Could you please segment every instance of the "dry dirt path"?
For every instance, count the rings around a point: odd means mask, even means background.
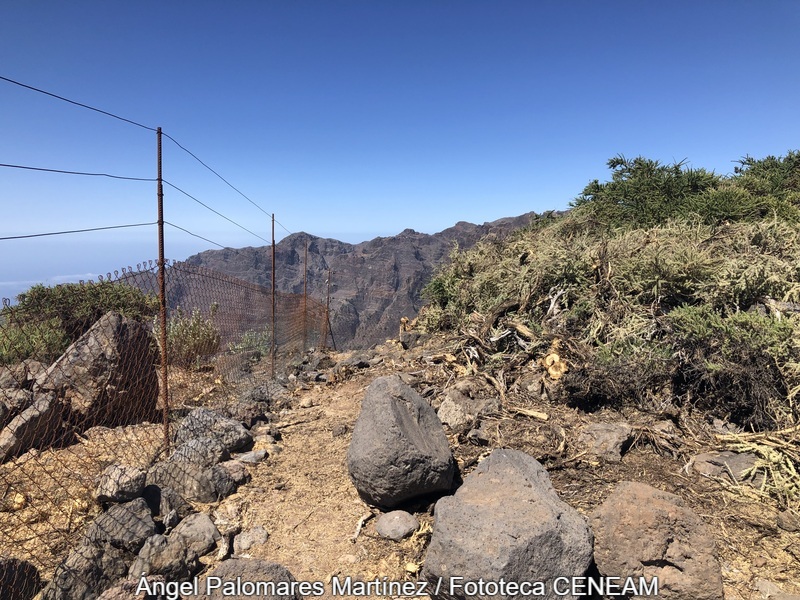
[[[279,420],[282,450],[254,468],[251,482],[223,502],[216,511],[223,515],[238,515],[243,529],[262,525],[270,534],[268,542],[251,549],[247,555],[277,562],[287,567],[298,581],[325,581],[326,597],[331,597],[330,578],[351,576],[354,580],[369,581],[385,576],[392,581],[416,579],[405,571],[406,564],[419,562],[423,544],[420,536],[398,543],[380,538],[374,531],[374,519],[368,521],[354,542],[357,524],[370,510],[360,499],[348,476],[346,464],[346,454],[353,425],[357,417],[366,387],[378,374],[369,370],[338,386],[318,386],[304,392],[302,398],[312,403],[311,407],[291,410]]]

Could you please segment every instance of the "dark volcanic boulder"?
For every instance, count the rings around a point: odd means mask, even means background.
[[[118,464],[112,464],[102,472],[95,494],[97,502],[125,502],[141,496],[145,485],[146,472],[138,467]]]
[[[129,570],[129,578],[134,579],[143,575],[164,575],[166,579],[174,581],[187,579],[200,570],[201,566],[198,560],[198,553],[183,543],[184,539],[156,534],[147,539]]]
[[[149,507],[143,498],[137,498],[130,502],[113,506],[106,512],[97,517],[87,530],[84,537],[85,541],[99,545],[104,543],[133,552],[138,552],[146,539],[156,533],[156,527]]]
[[[42,592],[41,600],[90,600],[96,598],[102,591],[127,574],[128,567],[135,555],[128,551],[114,546],[108,543],[96,544],[85,541],[68,555],[67,559],[56,568],[53,578]]]
[[[46,447],[62,438],[65,430],[64,426],[65,408],[63,403],[57,399],[53,393],[37,394],[33,403],[12,419],[0,432],[0,462],[16,455],[21,454],[33,447],[40,448]]]
[[[156,533],[156,527],[145,499],[138,498],[128,503],[116,505],[95,519],[89,526],[80,543],[57,568],[50,582],[42,593],[42,600],[92,600],[112,584],[126,575],[131,563],[147,539]]]
[[[152,335],[145,324],[112,312],[103,316],[84,334],[66,350],[60,358],[36,378],[34,390],[52,391],[65,398],[71,409],[72,419],[81,430],[97,425],[114,426],[129,424],[151,419],[155,416],[159,390],[156,366],[158,359]]]
[[[448,491],[451,487],[456,467],[443,428],[435,412],[423,398],[397,376],[377,378],[367,389],[360,413],[355,425],[347,455],[347,460],[350,476],[359,493],[366,502],[379,506],[393,507],[408,499],[434,492]]]
[[[175,449],[175,450],[168,460],[171,462],[186,462],[195,464],[202,467],[209,467],[226,460],[230,460],[230,454],[223,444],[218,438],[210,436],[205,436],[188,440]]]
[[[252,443],[252,437],[245,427],[239,422],[224,416],[215,411],[204,408],[197,408],[188,414],[181,422],[174,435],[176,447],[197,438],[210,437],[216,438],[229,453],[247,446]]]
[[[211,479],[208,469],[199,465],[183,461],[167,461],[157,462],[147,470],[146,486],[155,486],[159,488],[170,488],[187,500],[206,503],[213,502],[219,499],[219,495],[215,486]]]
[[[602,575],[624,577],[645,577],[648,581],[658,576],[658,597],[670,600],[723,600],[723,590],[720,567],[715,550],[714,540],[702,519],[684,505],[679,497],[644,484],[635,482],[622,482],[601,506],[594,511],[591,518],[592,527],[595,534],[595,562]]]
[[[559,499],[544,468],[532,457],[519,450],[496,450],[467,476],[455,495],[440,499],[435,506],[434,529],[425,560],[423,575],[435,589],[440,577],[445,581],[437,598],[448,599],[474,597],[508,598],[517,597],[514,593],[481,596],[468,595],[463,588],[450,588],[451,578],[462,577],[464,582],[488,581],[493,582],[544,582],[546,589],[530,592],[539,597],[573,599],[577,596],[557,594],[553,587],[556,577],[582,577],[592,562],[592,534],[584,518]]]

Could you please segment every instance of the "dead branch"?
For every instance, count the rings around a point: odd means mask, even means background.
[[[544,421],[549,420],[549,416],[545,413],[538,411],[527,409],[520,407],[509,406],[507,409],[510,412],[521,415],[533,418],[537,420]]]
[[[359,520],[356,527],[355,532],[351,539],[351,543],[355,543],[360,533],[366,522],[375,516],[373,512],[370,512],[363,515]]]

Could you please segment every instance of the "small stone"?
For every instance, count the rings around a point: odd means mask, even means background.
[[[408,512],[400,510],[396,510],[382,515],[377,519],[375,527],[378,534],[385,538],[398,541],[412,534],[419,526],[418,520]]]
[[[250,478],[249,472],[242,462],[239,460],[230,460],[219,464],[217,466],[225,470],[230,476],[237,486],[247,482]]]
[[[348,433],[349,429],[346,424],[338,424],[333,427],[331,433],[334,438],[343,436]]]
[[[694,456],[690,464],[694,472],[709,477],[722,477],[738,483],[746,482],[751,484],[755,487],[760,487],[765,476],[761,473],[751,471],[759,458],[751,453],[739,453],[731,451],[712,451]]]
[[[146,540],[136,559],[131,566],[128,575],[133,579],[143,575],[160,574],[171,580],[186,579],[201,569],[197,553],[191,548],[186,546],[183,539],[156,534]]]
[[[311,398],[309,396],[305,396],[299,403],[299,407],[305,409],[313,407],[313,402]]]
[[[777,526],[781,529],[788,532],[795,532],[800,531],[800,515],[789,510],[786,510],[778,514],[777,519]]]
[[[467,434],[467,440],[471,443],[477,445],[487,445],[491,440],[491,436],[485,429],[483,422],[479,427],[471,429]]]
[[[632,437],[632,427],[623,421],[614,423],[593,423],[586,426],[578,437],[578,445],[586,449],[588,455],[601,459],[607,462],[620,462],[622,456]]]
[[[249,550],[254,546],[266,543],[269,538],[269,534],[264,527],[259,525],[251,529],[244,531],[234,538],[234,552],[237,556]]]
[[[772,600],[800,600],[800,595],[797,595],[784,592],[780,586],[770,581],[762,579],[756,580],[755,589],[760,592],[761,598]]]
[[[239,462],[251,464],[256,464],[262,461],[267,455],[267,451],[263,449],[255,450],[237,456],[236,458]]]

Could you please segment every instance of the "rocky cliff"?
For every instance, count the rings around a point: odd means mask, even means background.
[[[302,233],[291,234],[276,245],[276,289],[282,292],[303,293],[305,250],[308,246],[308,285],[309,295],[322,301],[326,299],[328,271],[331,271],[331,325],[337,348],[365,348],[391,337],[396,337],[401,317],[414,318],[421,305],[420,292],[439,264],[446,260],[452,247],[469,248],[487,234],[502,236],[529,223],[534,212],[479,225],[463,222],[435,234],[426,234],[407,229],[395,236],[377,238],[357,244],[351,244]],[[255,248],[209,250],[187,258],[187,263],[212,269],[267,287],[271,285],[271,247],[266,246]]]

